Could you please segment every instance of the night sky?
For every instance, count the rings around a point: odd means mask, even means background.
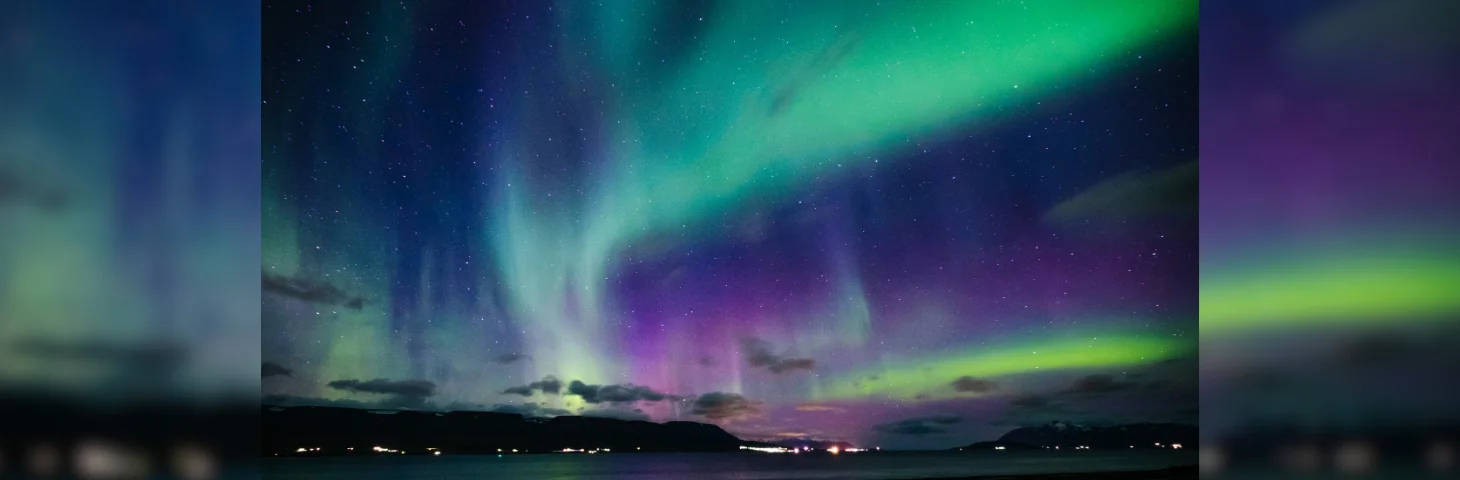
[[[1017,426],[1059,420],[1092,424],[1196,420],[1197,285],[1197,2],[1136,0],[1087,2],[264,2],[263,115],[262,349],[264,402],[387,408],[500,410],[543,416],[573,414],[717,423],[743,438],[843,440],[883,448],[944,448],[989,439]]]

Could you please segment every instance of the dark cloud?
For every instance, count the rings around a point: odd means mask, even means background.
[[[521,353],[507,353],[493,358],[493,363],[504,364],[509,364],[529,359],[529,355]]]
[[[426,402],[426,398],[434,395],[436,386],[433,382],[422,380],[407,380],[395,381],[381,378],[365,381],[353,379],[338,380],[330,382],[326,385],[334,389],[357,393],[388,395],[388,397],[373,403],[381,408],[399,408],[428,409],[433,407]]]
[[[262,290],[266,293],[272,293],[311,303],[317,303],[342,306],[356,310],[361,309],[365,302],[363,297],[351,295],[331,284],[321,281],[297,277],[292,277],[271,274],[265,270],[262,274]]]
[[[1120,392],[1136,388],[1138,384],[1134,382],[1119,380],[1110,375],[1098,374],[1080,378],[1063,393],[1075,395],[1099,395]]]
[[[550,394],[559,394],[562,390],[562,381],[553,376],[550,375],[545,377],[542,380],[529,384],[528,387],[534,389]]]
[[[991,392],[997,389],[997,384],[989,380],[981,379],[968,376],[962,376],[950,383],[955,390],[961,392],[986,393]]]
[[[627,410],[623,409],[606,408],[606,409],[591,410],[582,412],[580,415],[586,417],[610,418],[622,420],[645,421],[650,421],[650,416],[640,409]]]
[[[1017,408],[1038,409],[1043,409],[1051,407],[1053,403],[1048,397],[1037,395],[1021,395],[1011,400],[1010,405]]]
[[[262,405],[291,407],[296,406],[318,406],[373,410],[399,410],[403,409],[420,410],[438,410],[437,406],[420,397],[414,397],[394,395],[375,401],[364,401],[353,399],[329,399],[314,397],[306,397],[287,395],[269,395],[262,398]]]
[[[710,367],[718,365],[718,361],[714,357],[706,356],[701,358],[697,361],[698,365],[705,367]]]
[[[1001,418],[992,424],[1003,424],[1023,426],[1043,425],[1052,421],[1076,421],[1086,424],[1107,424],[1111,417],[1099,415],[1095,412],[1085,409],[1078,409],[1060,399],[1065,397],[1030,394],[1016,396],[1009,403],[1009,408]]]
[[[56,189],[44,186],[38,181],[7,168],[0,168],[0,205],[17,204],[33,204],[48,212],[53,212],[62,208],[68,203],[67,195]]]
[[[451,412],[452,411],[462,411],[466,412],[479,411],[489,411],[490,407],[479,403],[455,401],[440,408],[441,411]]]
[[[880,432],[899,435],[921,435],[940,434],[948,432],[946,426],[958,423],[964,419],[960,416],[951,414],[940,414],[924,417],[915,417],[896,422],[875,425],[874,429]]]
[[[553,376],[549,375],[538,381],[525,385],[512,387],[507,389],[502,392],[504,394],[512,394],[524,396],[531,396],[534,391],[540,391],[546,394],[559,394],[562,389],[562,381]]]
[[[1044,221],[1056,225],[1078,225],[1093,222],[1115,222],[1147,216],[1176,213],[1196,214],[1198,200],[1198,165],[1195,160],[1168,169],[1151,172],[1133,171],[1118,175],[1093,186],[1052,208],[1044,217]]]
[[[550,417],[571,415],[571,412],[563,409],[552,408],[533,403],[527,403],[518,405],[510,404],[496,404],[491,407],[490,411],[505,413],[512,413],[521,415],[525,417]]]
[[[693,400],[691,414],[701,416],[713,420],[734,419],[754,416],[760,414],[762,403],[751,400],[739,394],[722,392],[713,392],[701,395]]]
[[[405,409],[431,411],[486,411],[490,409],[483,404],[466,402],[455,402],[442,406],[418,397],[404,397],[397,395],[388,396],[382,399],[370,401],[364,401],[356,399],[332,399],[277,394],[262,397],[262,404],[268,406],[292,407],[297,406],[316,406],[346,408],[370,410],[398,410]]]
[[[262,377],[265,378],[276,376],[288,376],[292,377],[292,371],[289,369],[273,362],[263,362],[261,366],[262,373]]]
[[[376,403],[349,399],[329,399],[313,397],[305,397],[290,395],[275,394],[262,397],[261,404],[267,406],[293,407],[298,406],[318,406],[363,409],[378,409],[385,408]]]
[[[373,403],[380,408],[395,409],[437,410],[436,405],[426,400],[426,397],[413,395],[392,394]]]
[[[763,367],[772,372],[777,374],[799,370],[809,370],[815,367],[815,360],[808,358],[788,358],[776,355],[772,352],[770,343],[757,338],[747,338],[742,340],[742,352],[749,364],[754,367]]]
[[[567,394],[580,396],[586,403],[594,404],[603,403],[628,403],[640,401],[661,401],[673,396],[655,391],[648,387],[629,384],[615,385],[590,385],[574,379],[567,387]]]
[[[155,376],[182,366],[187,359],[187,348],[177,343],[158,341],[122,341],[98,338],[66,339],[54,339],[27,337],[7,342],[0,349],[9,348],[12,352],[51,362],[82,363],[100,365],[110,369],[130,370],[140,375]]]

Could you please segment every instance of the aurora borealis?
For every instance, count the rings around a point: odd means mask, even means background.
[[[948,447],[999,434],[1013,425],[1059,419],[1091,422],[1195,420],[1197,315],[1196,120],[1196,2],[440,2],[264,2],[263,93],[262,348],[265,402],[504,411],[712,421],[747,439],[820,438],[900,448]],[[913,435],[877,427],[932,415],[959,419]]]

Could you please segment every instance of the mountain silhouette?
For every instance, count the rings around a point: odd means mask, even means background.
[[[1069,449],[1082,446],[1092,449],[1169,448],[1173,444],[1179,444],[1186,448],[1195,448],[1198,438],[1198,429],[1196,425],[1165,423],[1142,423],[1102,427],[1091,427],[1056,421],[1042,426],[1017,428],[1005,434],[995,441],[978,442],[957,449],[962,450],[986,450],[1003,445],[1005,450],[1054,448]]]
[[[735,451],[742,445],[756,445],[760,443],[743,441],[715,425],[682,421],[661,423],[593,417],[561,416],[549,419],[529,418],[513,413],[466,411],[443,412],[405,411],[380,412],[336,407],[265,407],[262,412],[263,451],[265,456],[369,454],[377,447],[413,454],[427,454],[438,450],[447,453],[491,453],[560,451],[564,449],[587,450],[682,452]]]

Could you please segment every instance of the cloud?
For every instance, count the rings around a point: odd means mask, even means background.
[[[168,341],[124,341],[94,337],[62,340],[50,338],[23,337],[0,345],[0,351],[9,350],[19,354],[53,362],[78,362],[105,365],[110,368],[128,368],[140,373],[151,375],[172,370],[187,360],[188,352],[184,346]]]
[[[739,394],[722,392],[713,392],[701,395],[693,400],[691,414],[701,416],[712,420],[735,419],[760,415],[762,402],[751,400]]]
[[[1085,376],[1077,381],[1063,393],[1077,395],[1097,395],[1113,393],[1132,389],[1138,386],[1138,383],[1118,380],[1112,376],[1101,374]]]
[[[288,376],[292,377],[292,371],[289,369],[273,362],[262,362],[262,377],[265,378],[276,376]]]
[[[359,393],[389,394],[426,397],[434,395],[436,386],[433,382],[425,380],[407,380],[395,381],[382,378],[367,381],[353,379],[337,380],[326,384],[331,388]]]
[[[609,418],[622,420],[645,421],[650,421],[650,416],[640,409],[627,410],[621,409],[607,408],[605,409],[591,410],[583,412],[579,415],[587,417]]]
[[[963,392],[984,393],[992,392],[998,388],[997,384],[989,380],[981,379],[968,376],[963,376],[954,380],[951,384],[955,391]]]
[[[553,376],[549,375],[538,381],[525,385],[512,387],[507,389],[502,392],[504,394],[514,394],[524,396],[528,396],[532,395],[534,391],[540,391],[546,394],[559,394],[562,389],[562,381]]]
[[[382,378],[378,378],[367,381],[349,379],[332,381],[327,384],[330,388],[356,393],[387,395],[390,397],[374,402],[382,408],[427,408],[426,398],[434,395],[436,386],[433,382],[425,380],[408,380],[394,381]]]
[[[874,429],[880,432],[899,435],[923,435],[940,434],[948,432],[946,426],[958,423],[963,420],[962,416],[951,414],[939,414],[930,416],[910,418],[901,421],[875,425]]]
[[[449,412],[454,411],[463,411],[467,412],[478,411],[489,411],[491,408],[479,403],[469,402],[455,401],[440,408],[440,410]]]
[[[33,204],[40,207],[46,211],[55,211],[67,205],[68,201],[67,195],[61,191],[48,186],[44,186],[34,178],[28,177],[7,168],[0,168],[0,205],[18,204]],[[7,162],[12,159],[4,158]]]
[[[495,357],[493,360],[494,363],[503,364],[509,364],[529,359],[529,355],[521,353],[508,353]]]
[[[1046,396],[1032,395],[1022,395],[1015,398],[1010,401],[1010,405],[1017,408],[1036,409],[1046,409],[1051,407],[1055,404]]]
[[[1132,218],[1181,212],[1196,213],[1198,201],[1198,165],[1195,160],[1155,172],[1129,172],[1118,175],[1093,186],[1052,208],[1044,217],[1045,222],[1058,225],[1077,225],[1089,221],[1116,222]]]
[[[1009,424],[1022,426],[1041,425],[1057,420],[1068,421],[1079,421],[1083,423],[1106,423],[1107,418],[1103,418],[1091,411],[1073,408],[1065,402],[1058,401],[1057,397],[1033,394],[1025,394],[1013,398],[1009,403],[1010,408],[1005,412],[1004,416],[992,424]]]
[[[812,412],[846,412],[847,409],[840,407],[813,402],[799,404],[796,408],[797,411]]]
[[[531,388],[536,389],[545,393],[558,394],[562,391],[562,381],[553,376],[549,375],[542,380],[527,385]]]
[[[718,365],[718,361],[713,357],[709,356],[701,357],[697,362],[697,364],[704,367],[710,367]]]
[[[777,374],[800,370],[809,370],[815,367],[814,359],[807,358],[787,358],[773,354],[769,342],[756,338],[747,338],[742,340],[742,351],[748,363],[754,367],[763,367],[772,372]]]
[[[614,385],[591,385],[575,379],[567,386],[567,394],[580,396],[586,403],[594,404],[603,403],[628,403],[640,401],[661,401],[674,396],[652,390],[648,387],[630,384]]]
[[[305,397],[290,395],[275,394],[262,397],[261,404],[267,406],[293,407],[298,406],[317,406],[362,409],[377,409],[382,408],[379,404],[349,399],[329,399],[313,397]]]
[[[525,417],[550,417],[572,415],[569,411],[564,409],[552,408],[529,402],[524,404],[497,404],[492,406],[489,410],[494,412],[519,414]]]
[[[354,399],[331,399],[278,394],[263,396],[260,404],[268,406],[292,407],[299,406],[315,406],[373,410],[393,410],[406,409],[432,411],[486,411],[490,408],[478,403],[464,402],[453,402],[443,407],[418,397],[407,397],[393,396],[373,401],[365,401]]]
[[[265,293],[269,292],[311,303],[338,305],[357,310],[361,309],[365,303],[364,297],[351,295],[335,286],[325,282],[298,277],[292,277],[271,274],[265,271],[262,275],[262,288]]]

